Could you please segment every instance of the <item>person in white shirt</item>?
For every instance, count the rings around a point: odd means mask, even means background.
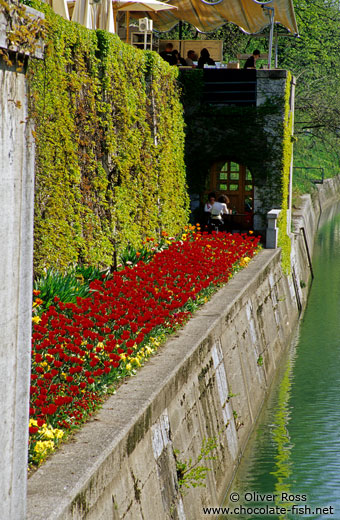
[[[223,216],[229,214],[229,211],[227,205],[229,203],[229,199],[225,195],[221,195],[218,199],[213,205],[211,209],[211,215],[210,219],[212,228],[217,231],[223,229],[224,223]]]
[[[188,66],[195,67],[194,61],[197,61],[198,59],[198,57],[194,50],[190,50],[187,52],[186,65]]]

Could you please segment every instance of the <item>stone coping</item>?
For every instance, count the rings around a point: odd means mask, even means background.
[[[0,48],[1,48],[15,52],[18,50],[15,48],[8,49],[7,32],[7,24],[8,26],[7,20],[3,12],[0,12]],[[37,18],[44,19],[46,15],[39,11],[29,6],[23,6],[28,14],[33,18]],[[40,39],[37,43],[34,55],[30,56],[36,58],[43,59],[44,50],[44,46],[42,41]],[[19,55],[24,53],[22,52],[19,51]]]

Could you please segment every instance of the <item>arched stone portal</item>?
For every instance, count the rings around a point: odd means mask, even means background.
[[[230,202],[228,206],[234,215],[232,218],[233,224],[244,229],[248,229],[252,228],[253,222],[254,190],[253,178],[251,172],[245,165],[229,160],[214,162],[210,169],[210,174],[208,178],[205,193],[205,198],[209,192],[215,192],[217,196],[224,194],[229,198]]]

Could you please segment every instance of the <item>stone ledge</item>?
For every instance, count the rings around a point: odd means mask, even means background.
[[[0,14],[0,48],[8,50],[10,52],[15,52],[19,50],[15,47],[9,49],[8,46],[7,34],[8,28],[8,23],[6,18],[2,11]],[[34,18],[38,19],[45,19],[45,15],[39,11],[31,7],[27,6],[23,6],[32,19]],[[44,53],[44,46],[42,41],[38,41],[36,46],[35,53],[29,56],[40,59],[43,59]],[[19,54],[23,54],[28,55],[28,53],[19,51]]]
[[[257,79],[286,79],[288,75],[288,71],[283,69],[272,69],[268,70],[264,69],[257,69],[256,71],[256,75]]]

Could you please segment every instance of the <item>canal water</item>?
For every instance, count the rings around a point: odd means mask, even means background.
[[[220,518],[249,520],[262,518],[274,520],[310,518],[340,520],[340,213],[335,214],[333,207],[333,217],[320,226],[316,239],[313,257],[314,278],[308,303],[297,338],[282,365],[259,420],[258,426],[251,438],[236,476],[227,496],[225,506],[235,508],[235,513]],[[236,509],[241,506],[246,509]],[[251,508],[257,508],[253,513]]]

